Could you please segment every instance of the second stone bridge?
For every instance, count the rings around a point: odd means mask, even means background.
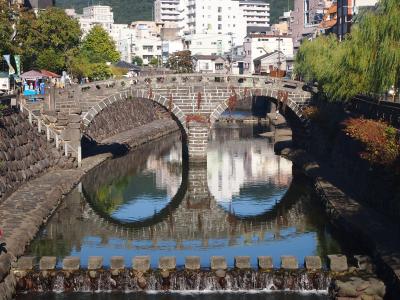
[[[50,109],[72,114],[79,112],[81,117],[81,121],[84,126],[80,128],[68,128],[70,134],[65,134],[69,139],[69,143],[77,149],[81,149],[80,142],[82,135],[86,128],[96,121],[96,115],[117,102],[135,98],[151,100],[158,103],[171,113],[181,128],[188,147],[189,156],[192,161],[205,161],[209,130],[225,110],[233,110],[238,102],[248,97],[264,96],[276,103],[280,103],[289,109],[302,122],[307,122],[302,113],[302,108],[308,104],[312,94],[304,89],[304,83],[275,78],[260,76],[233,76],[210,74],[169,74],[128,79],[99,82],[86,85],[73,86],[64,90],[56,91],[50,99],[49,104]]]

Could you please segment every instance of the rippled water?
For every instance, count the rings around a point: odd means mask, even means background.
[[[80,256],[83,266],[87,264],[88,256],[104,256],[106,266],[111,256],[120,255],[126,257],[126,265],[130,266],[132,257],[138,255],[150,255],[152,266],[157,266],[159,256],[176,255],[178,265],[183,265],[185,256],[192,255],[200,256],[202,265],[208,266],[210,255],[225,255],[229,265],[233,266],[233,257],[239,255],[251,255],[254,267],[258,255],[272,255],[277,266],[281,255],[296,255],[301,263],[306,255],[322,255],[340,252],[340,247],[330,234],[322,211],[315,199],[309,182],[299,174],[293,174],[291,162],[274,154],[273,145],[268,139],[259,137],[259,133],[265,132],[267,128],[249,125],[231,125],[214,128],[208,149],[207,166],[191,165],[182,160],[180,135],[171,136],[144,146],[128,155],[106,162],[88,174],[79,187],[65,199],[63,204],[30,247],[29,253],[38,256],[50,255],[62,258],[69,255]]]

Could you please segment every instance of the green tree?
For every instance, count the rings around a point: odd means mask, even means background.
[[[109,35],[100,25],[95,25],[89,32],[83,41],[81,50],[84,55],[88,58],[91,63],[98,63],[115,62],[120,59],[120,53],[116,50],[115,43]]]
[[[23,64],[25,69],[33,68],[34,67],[39,68],[44,65],[52,71],[59,72],[65,69],[68,54],[71,50],[79,47],[81,32],[78,21],[67,16],[63,10],[56,8],[51,8],[44,11],[40,11],[37,17],[32,12],[28,11],[21,13],[16,29],[15,43],[19,46],[18,53],[22,55]],[[52,59],[57,58],[53,63],[50,59],[45,63],[45,52],[50,55]]]
[[[149,64],[152,66],[156,67],[160,65],[160,62],[159,58],[155,57],[154,57],[150,60]]]
[[[112,76],[112,72],[110,68],[110,67],[103,63],[90,63],[89,66],[88,70],[87,75],[91,81],[100,80],[104,80],[111,77]]]
[[[58,72],[62,71],[65,67],[65,59],[63,55],[61,55],[51,48],[47,49],[45,49],[40,53],[38,54],[35,65],[40,69],[50,70],[51,71]]]
[[[0,55],[13,53],[13,44],[12,42],[14,34],[14,30],[13,25],[15,24],[18,13],[18,9],[14,6],[9,4],[9,1],[5,0],[0,0]]]
[[[183,50],[185,51],[179,51],[172,54],[169,58],[167,62],[167,67],[176,72],[174,73],[192,73],[193,71],[193,63],[191,55],[191,52],[187,50]]]
[[[132,63],[138,66],[142,66],[143,64],[143,60],[142,58],[138,56],[134,56],[132,59]]]
[[[398,0],[381,0],[376,10],[364,12],[354,25],[344,41],[340,43],[336,42],[334,37],[320,37],[311,42],[305,41],[300,48],[296,57],[295,70],[296,75],[305,80],[318,82],[320,90],[330,100],[348,100],[357,94],[364,93],[384,93],[393,85],[399,88],[400,64],[400,5]]]

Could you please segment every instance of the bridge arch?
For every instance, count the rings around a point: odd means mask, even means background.
[[[170,100],[166,97],[157,93],[153,93],[151,90],[147,91],[144,89],[136,89],[130,88],[130,89],[119,92],[108,97],[100,101],[91,107],[82,117],[83,123],[87,128],[98,114],[108,107],[112,106],[116,102],[121,101],[128,100],[133,98],[146,99],[153,101],[159,104],[171,112],[182,125],[184,125],[185,115],[179,107],[173,103],[169,104]]]
[[[98,114],[106,108],[121,100],[126,100],[131,98],[148,99],[157,103],[169,111],[182,130],[189,156],[193,160],[206,161],[206,153],[209,131],[212,125],[229,106],[232,97],[245,97],[262,96],[277,100],[284,94],[286,105],[301,124],[306,125],[307,120],[302,113],[302,106],[306,106],[311,98],[311,94],[303,89],[302,83],[257,76],[238,76],[238,78],[230,78],[233,76],[192,74],[179,75],[178,74],[157,76],[152,80],[146,77],[138,79],[136,84],[110,95],[99,101],[92,102],[93,104],[82,117],[84,126],[88,127]]]
[[[232,96],[237,98],[242,99],[248,97],[266,97],[274,100],[275,104],[277,104],[279,100],[279,90],[266,88],[262,89],[256,88],[239,88],[237,91],[232,88],[232,92],[231,96],[221,103],[212,111],[210,120],[212,124],[219,119],[222,114],[229,108],[229,103]],[[298,97],[292,93],[288,93],[288,96],[286,102],[287,106],[301,122],[305,122],[306,120],[302,112],[302,107],[297,100]]]

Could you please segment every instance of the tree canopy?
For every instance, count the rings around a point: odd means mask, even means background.
[[[189,73],[193,72],[193,63],[191,55],[191,52],[187,50],[183,50],[185,51],[180,51],[176,52],[171,55],[170,56],[166,64],[168,68],[175,71],[175,73]]]
[[[79,46],[81,34],[80,27],[78,21],[67,16],[63,10],[56,8],[52,8],[39,12],[38,17],[31,11],[21,11],[16,26],[14,43],[16,46],[12,54],[21,54],[24,69],[36,68],[45,69],[59,73],[65,69],[68,58]]]
[[[119,60],[120,56],[119,52],[115,49],[115,43],[108,33],[99,25],[95,25],[89,32],[83,40],[81,50],[83,55],[86,56],[91,63],[98,63],[115,62]]]
[[[357,23],[353,25],[351,33],[347,35],[344,41],[338,42],[334,36],[322,36],[313,41],[307,41],[302,44],[296,57],[295,74],[305,80],[318,82],[319,88],[329,99],[334,101],[347,100],[357,94],[364,93],[384,93],[393,85],[399,88],[400,62],[400,4],[398,0],[381,0],[376,10],[365,12]]]
[[[15,6],[9,5],[8,1],[4,0],[0,0],[0,55],[7,54],[13,51],[13,45],[12,41],[14,36],[14,31],[13,26],[15,23],[18,12]]]

